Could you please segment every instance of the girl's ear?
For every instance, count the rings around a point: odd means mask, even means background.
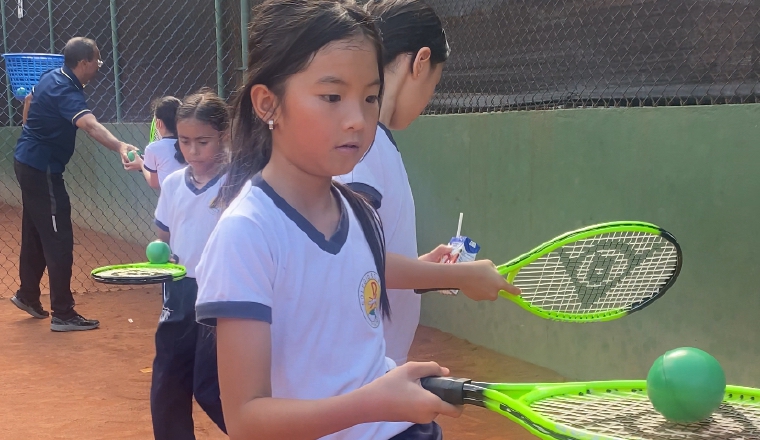
[[[412,76],[415,80],[421,77],[425,77],[430,72],[432,68],[431,63],[431,49],[428,47],[422,47],[417,53],[413,62],[412,67]]]
[[[160,119],[156,119],[156,128],[161,130],[165,129],[165,127],[163,121]]]
[[[251,89],[250,94],[252,105],[257,117],[258,117],[267,124],[269,120],[276,120],[278,115],[279,100],[275,94],[266,86],[261,84],[256,84]]]

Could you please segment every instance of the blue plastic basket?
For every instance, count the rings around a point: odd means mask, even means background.
[[[49,70],[62,67],[64,62],[64,56],[56,54],[32,53],[9,53],[1,55],[5,59],[6,71],[10,81],[12,91],[15,97],[22,100],[30,93],[39,80],[42,74]]]

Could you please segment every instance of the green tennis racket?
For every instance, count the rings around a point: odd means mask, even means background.
[[[644,308],[662,296],[676,282],[682,263],[682,252],[674,236],[658,226],[641,222],[613,222],[591,226],[564,234],[498,267],[498,271],[506,277],[507,281],[521,289],[522,294],[518,297],[501,291],[501,296],[511,300],[530,312],[547,319],[572,322],[593,322],[614,320]]]
[[[723,403],[712,416],[701,422],[689,424],[679,424],[666,421],[652,406],[647,396],[646,381],[624,381],[522,384],[487,383],[446,377],[429,377],[421,379],[422,386],[447,402],[457,405],[468,404],[480,406],[503,415],[522,426],[541,439],[556,440],[760,440],[760,389],[735,386],[727,386]]]
[[[515,302],[527,311],[546,319],[568,322],[598,322],[618,319],[642,309],[661,297],[676,282],[682,263],[682,252],[674,236],[656,225],[642,222],[625,221],[599,224],[563,234],[496,268],[512,284],[520,288],[522,293],[518,296],[500,291],[501,296]],[[439,289],[415,290],[419,293]]]
[[[186,271],[185,267],[177,264],[168,263],[164,264],[155,264],[154,263],[138,263],[106,266],[97,268],[91,272],[91,276],[95,281],[107,284],[128,285],[138,285],[157,284],[180,280],[186,275]]]
[[[157,134],[158,134],[156,126],[156,120],[157,119],[153,118],[151,123],[149,139],[149,143],[151,143],[157,140]]]

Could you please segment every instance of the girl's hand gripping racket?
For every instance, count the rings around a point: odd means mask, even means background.
[[[528,311],[546,319],[571,322],[589,322],[614,320],[644,308],[663,295],[675,282],[682,264],[682,251],[672,234],[652,224],[640,222],[613,222],[588,227],[564,234],[498,267],[498,271],[506,277],[507,281],[521,289],[522,293],[519,297],[501,291],[500,295],[515,302]]]
[[[180,280],[186,275],[186,271],[185,267],[177,264],[168,263],[164,264],[145,263],[140,263],[106,266],[94,269],[91,273],[91,276],[95,281],[107,284],[128,285],[137,285],[158,284]]]
[[[480,406],[503,415],[522,426],[539,438],[550,440],[760,440],[760,389],[727,385],[722,405],[707,419],[697,423],[679,424],[666,421],[652,406],[647,396],[646,381],[622,381],[526,384],[496,384],[444,377],[430,377],[421,379],[422,386],[449,403],[457,405],[468,404]]]

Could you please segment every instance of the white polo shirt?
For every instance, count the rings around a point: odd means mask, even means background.
[[[166,178],[175,171],[187,167],[175,159],[176,148],[175,148],[176,138],[163,138],[151,143],[145,148],[143,160],[143,167],[151,173],[157,173],[159,181],[159,185],[163,188],[163,183]]]
[[[224,179],[221,175],[217,176],[200,189],[196,188],[191,181],[190,168],[186,167],[173,173],[166,178],[162,187],[155,213],[155,223],[161,229],[170,233],[170,247],[173,253],[179,257],[179,264],[185,266],[187,273],[187,277],[196,278],[196,268],[206,243],[214,228],[221,214],[219,209],[211,208],[211,204],[218,194]]]
[[[382,321],[379,309],[379,279],[373,257],[360,225],[344,198],[333,188],[342,210],[339,227],[329,240],[274,191],[259,175],[242,188],[241,192],[225,211],[210,238],[197,269],[199,290],[196,308],[198,321],[213,325],[217,318],[251,319],[271,323],[271,385],[274,398],[319,399],[342,395],[357,389],[384,375],[390,367],[385,356]],[[411,423],[369,423],[355,426],[324,438],[335,440],[367,440],[388,439],[410,427]]]
[[[378,211],[381,218],[385,235],[387,252],[394,253],[417,259],[418,255],[416,233],[415,205],[411,189],[401,155],[389,129],[379,123],[376,136],[372,146],[351,173],[335,178],[354,190],[370,197]],[[421,296],[410,290],[388,290],[391,309],[391,321],[385,320],[384,324],[387,355],[399,365],[405,363],[420,319]]]

